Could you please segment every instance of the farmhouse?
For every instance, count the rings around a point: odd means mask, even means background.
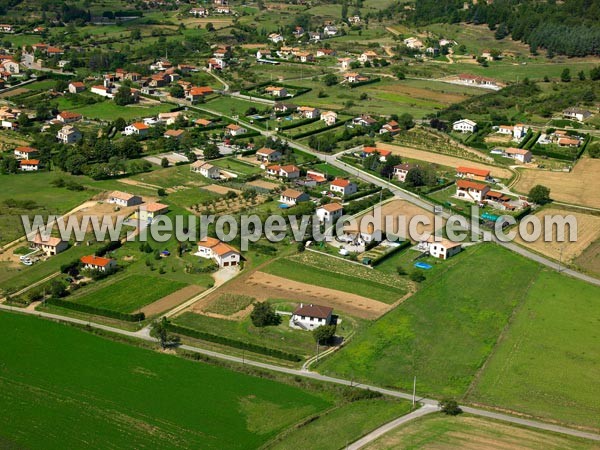
[[[237,266],[241,260],[241,253],[234,248],[225,243],[215,238],[206,237],[199,242],[198,243],[198,252],[194,255],[209,259],[213,259],[220,267]]]
[[[198,173],[205,177],[213,179],[218,179],[220,176],[220,170],[218,167],[211,164],[207,162],[200,161],[196,161],[190,165],[191,172]]]
[[[138,212],[137,217],[141,222],[145,222],[150,223],[156,218],[168,212],[168,206],[163,204],[157,203],[148,203],[145,207],[141,207]]]
[[[401,131],[400,127],[397,121],[392,120],[387,123],[383,125],[379,131],[380,134],[391,133],[389,134],[394,135]]]
[[[421,242],[420,248],[424,248],[428,251],[430,255],[436,258],[443,259],[447,259],[455,255],[460,252],[462,248],[460,243],[450,241],[446,239],[442,239],[441,241],[436,241],[434,236],[430,236],[427,241]]]
[[[39,155],[39,151],[36,149],[31,147],[25,146],[19,146],[14,149],[14,155],[16,159],[30,159],[35,158]]]
[[[107,203],[114,204],[124,207],[134,206],[143,203],[142,198],[139,196],[132,194],[120,191],[114,191],[109,194],[107,199]]]
[[[243,135],[243,134],[247,133],[247,130],[239,125],[235,124],[229,124],[226,128],[225,130],[226,134],[233,136]]]
[[[471,132],[471,133],[476,131],[477,127],[477,123],[471,120],[467,119],[462,119],[453,123],[453,130],[455,131],[459,131],[463,133]]]
[[[66,125],[58,131],[57,135],[57,139],[61,141],[65,144],[72,144],[77,142],[82,139],[81,132],[75,127],[71,125]]]
[[[495,80],[490,78],[468,74],[458,74],[458,79],[461,83],[483,87],[487,88],[496,89],[501,86]]]
[[[316,209],[316,214],[319,219],[320,223],[327,222],[333,223],[343,215],[343,206],[339,203],[328,203]]]
[[[489,192],[490,188],[488,185],[467,180],[461,180],[463,179],[457,181],[456,185],[457,185],[456,197],[467,201],[476,202],[482,202],[485,198],[486,194]]]
[[[191,102],[194,103],[204,98],[204,97],[213,93],[213,89],[207,86],[201,87],[193,87],[188,91],[186,95],[186,99]]]
[[[563,110],[563,117],[565,118],[574,119],[581,122],[588,118],[592,116],[591,112],[587,110],[575,107],[571,107]]]
[[[336,178],[331,182],[330,187],[330,191],[341,194],[342,196],[351,195],[357,192],[358,188],[356,184],[346,179]]]
[[[81,120],[82,116],[81,114],[65,111],[61,112],[57,115],[57,120],[65,124],[75,122]]]
[[[68,245],[68,242],[64,241],[59,238],[55,237],[48,237],[46,238],[42,237],[40,233],[37,233],[32,242],[31,241],[32,247],[39,249],[44,252],[48,256],[56,255],[67,249]]]
[[[264,163],[267,162],[273,162],[277,161],[281,159],[282,155],[278,150],[271,149],[269,148],[263,147],[256,152],[256,159]]]
[[[393,171],[393,175],[401,182],[405,182],[408,172],[414,167],[418,167],[418,165],[416,166],[412,164],[406,163],[405,163],[394,166]]]
[[[458,166],[456,170],[456,177],[461,178],[482,181],[491,181],[490,170],[474,168],[462,166]]]
[[[288,92],[286,88],[284,87],[273,86],[269,86],[265,88],[265,92],[268,94],[272,95],[274,97],[286,97],[288,96]]]
[[[524,149],[514,148],[506,148],[503,152],[503,156],[514,159],[523,163],[527,163],[531,161],[532,155],[530,151]]]
[[[293,206],[301,202],[310,200],[310,196],[306,193],[292,189],[285,189],[280,195],[280,202],[287,205]]]
[[[332,111],[328,111],[321,113],[320,118],[320,119],[325,122],[327,126],[331,126],[335,124],[337,120],[337,113],[336,113]]]
[[[134,135],[144,137],[148,135],[149,129],[150,127],[144,123],[140,122],[135,122],[125,128],[123,133],[128,136]]]
[[[68,91],[73,94],[76,94],[84,91],[85,89],[85,85],[84,83],[75,81],[76,82],[71,82],[68,86]]]
[[[304,118],[311,119],[316,118],[319,116],[320,112],[317,108],[303,106],[296,109]]]
[[[89,270],[94,270],[104,272],[106,272],[116,268],[116,260],[93,255],[87,255],[80,258],[81,263],[83,264],[83,268]]]
[[[198,7],[190,9],[189,14],[193,15],[196,17],[204,17],[209,15],[209,14],[208,10],[202,7]]]
[[[20,164],[20,170],[23,171],[39,171],[40,161],[36,159],[24,159],[19,162]]]
[[[363,158],[375,154],[379,155],[379,157],[380,161],[384,162],[388,159],[386,158],[391,155],[391,151],[374,147],[364,147],[362,152],[361,155]]]
[[[320,326],[329,325],[332,320],[332,314],[333,310],[331,307],[309,304],[308,305],[300,304],[300,306],[295,309],[289,322],[289,327],[304,330],[312,330]]]

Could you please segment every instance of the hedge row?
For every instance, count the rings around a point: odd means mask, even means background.
[[[372,260],[370,265],[374,267],[384,261],[388,259],[388,258],[411,245],[411,241],[410,240],[406,240],[401,243],[401,244],[394,248],[390,251],[386,253],[385,253],[377,258]]]
[[[168,330],[174,333],[211,342],[249,351],[256,353],[274,357],[294,362],[302,361],[303,358],[298,355],[271,348],[266,347],[221,336],[169,323],[168,326]]]
[[[296,135],[290,135],[291,140],[292,139],[299,139],[310,136],[316,134],[331,130],[344,125],[348,122],[346,121],[340,121],[330,126],[313,130],[309,130],[305,132],[294,134]]]
[[[552,158],[565,161],[573,161],[577,159],[577,155],[570,155],[549,150],[546,150],[534,147],[530,149],[531,153],[534,155],[542,156],[546,156]]]
[[[252,137],[260,136],[261,133],[257,131],[250,131],[250,132],[240,135],[231,137],[230,140],[231,142],[235,142],[238,140],[239,140]]]
[[[353,194],[344,197],[344,201],[348,202],[357,199],[373,194],[380,191],[382,188],[379,186],[375,186],[372,188],[368,189],[359,191]]]
[[[137,313],[133,314],[121,313],[116,311],[104,309],[78,303],[72,301],[68,301],[56,298],[51,298],[46,300],[46,304],[54,305],[56,306],[90,314],[103,316],[129,322],[135,322],[142,321],[146,318],[144,313]]]

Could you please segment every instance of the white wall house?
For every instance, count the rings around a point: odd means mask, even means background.
[[[316,209],[316,214],[320,222],[322,223],[326,222],[333,223],[343,215],[343,206],[338,203],[330,203],[322,206]]]
[[[285,189],[280,195],[280,202],[290,206],[294,206],[300,202],[310,200],[310,196],[306,193],[292,189]]]
[[[337,178],[331,182],[330,187],[330,191],[337,193],[343,195],[341,196],[351,195],[357,192],[358,188],[356,183],[350,181],[345,179]]]
[[[82,139],[81,132],[75,127],[70,125],[66,125],[58,131],[57,135],[57,139],[61,141],[65,144],[72,144],[77,142]]]
[[[144,202],[141,197],[136,195],[120,191],[112,191],[109,195],[106,201],[111,204],[115,204],[122,207],[126,207],[138,205]]]
[[[429,252],[429,254],[435,258],[443,259],[447,259],[459,253],[462,249],[461,244],[457,242],[453,242],[449,240],[445,239],[441,239],[440,241],[436,241],[434,237],[430,236],[428,240],[423,242],[419,245],[419,249],[424,249]]]
[[[456,186],[457,186],[456,197],[468,201],[481,203],[485,198],[486,194],[490,191],[490,187],[484,184],[462,179],[457,181]]]
[[[329,325],[332,321],[332,314],[333,310],[331,307],[309,304],[308,305],[300,304],[300,306],[295,309],[289,322],[290,327],[309,331],[321,326]]]
[[[194,255],[207,259],[213,259],[220,267],[237,266],[241,260],[241,253],[234,248],[224,243],[217,239],[210,237],[206,237],[199,242],[198,243],[198,251]]]
[[[190,165],[191,172],[198,173],[203,176],[207,178],[216,179],[220,178],[220,171],[219,167],[213,165],[207,162],[201,161],[196,161]]]
[[[462,119],[453,123],[453,130],[455,131],[459,131],[463,133],[472,132],[470,133],[475,132],[477,128],[477,124],[473,121],[468,119]]]
[[[43,251],[46,255],[51,256],[60,253],[68,248],[68,242],[64,241],[59,238],[55,237],[51,237],[43,238],[38,232],[31,243],[33,248],[37,248]]]

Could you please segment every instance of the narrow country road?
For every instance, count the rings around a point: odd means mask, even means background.
[[[399,391],[366,384],[357,383],[353,381],[329,376],[310,371],[285,367],[230,355],[188,345],[182,345],[178,348],[191,352],[205,355],[217,359],[295,376],[305,377],[310,379],[379,392],[392,397],[412,400],[412,394]],[[516,424],[592,440],[600,442],[600,434],[583,431],[533,420],[524,419],[508,415],[466,406],[460,406],[464,411],[476,415]],[[58,321],[87,326],[116,334],[147,341],[155,341],[149,334],[147,328],[134,332],[92,322],[45,312],[33,311],[0,304],[0,310],[10,311],[14,313],[28,314]],[[417,401],[422,404],[437,408],[438,400],[417,397]]]

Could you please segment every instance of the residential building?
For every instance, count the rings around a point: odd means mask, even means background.
[[[340,194],[343,196],[351,195],[357,192],[358,186],[353,182],[349,180],[340,178],[336,178],[331,182],[330,187],[330,191]]]
[[[391,120],[382,126],[380,130],[379,129],[379,134],[389,133],[392,135],[394,135],[401,131],[401,129],[397,121]]]
[[[213,123],[212,121],[207,119],[201,118],[194,120],[194,124],[195,124],[201,127],[207,127],[212,125]]]
[[[422,49],[424,46],[423,42],[419,39],[415,37],[409,37],[409,38],[403,40],[404,45],[411,49],[418,50]]]
[[[344,80],[345,82],[350,83],[357,83],[367,81],[370,79],[366,76],[364,76],[356,72],[347,72],[343,74]]]
[[[127,126],[126,126],[123,133],[128,136],[135,135],[135,136],[146,137],[149,131],[149,126],[142,122],[135,122]]]
[[[293,165],[272,165],[266,167],[267,176],[268,175],[279,177],[287,179],[297,179],[300,175],[300,170],[297,166]]]
[[[127,207],[134,206],[144,203],[141,197],[133,194],[120,191],[112,191],[109,195],[106,202],[111,204],[115,204],[122,207]]]
[[[462,249],[460,242],[453,242],[447,239],[443,239],[436,241],[434,236],[430,236],[427,241],[421,243],[420,248],[426,248],[430,255],[436,258],[443,259],[447,259],[459,253]]]
[[[370,116],[368,115],[361,115],[361,116],[353,118],[352,120],[352,124],[354,125],[361,126],[372,126],[374,125],[378,122]]]
[[[319,117],[320,113],[320,111],[316,108],[303,106],[296,109],[304,118],[311,119]]]
[[[414,167],[418,167],[418,165],[416,165],[408,163],[405,163],[394,166],[393,171],[393,175],[397,180],[401,182],[405,182],[406,181],[406,177],[409,171]]]
[[[503,156],[511,158],[516,160],[522,163],[527,163],[531,161],[532,155],[530,151],[525,149],[513,148],[509,148],[503,149]]]
[[[136,215],[137,218],[142,222],[150,223],[156,218],[168,212],[168,205],[153,202],[148,204],[144,207],[141,207]]]
[[[83,268],[89,270],[93,270],[103,272],[105,272],[116,269],[116,260],[102,257],[94,255],[87,255],[80,258],[80,262],[83,264]]]
[[[276,44],[284,41],[284,39],[282,35],[277,33],[270,33],[268,37],[270,41]]]
[[[209,13],[207,9],[202,7],[196,7],[191,9],[190,8],[189,14],[194,15],[196,18],[201,17],[205,17],[209,15]]]
[[[70,125],[66,125],[60,129],[57,134],[57,139],[61,141],[65,144],[73,144],[77,142],[82,139],[82,135],[80,131],[74,126]]]
[[[487,193],[489,192],[490,188],[488,185],[467,180],[461,179],[457,181],[456,186],[457,186],[456,197],[468,201],[481,203],[484,200]]]
[[[269,86],[265,88],[265,93],[272,95],[274,97],[286,97],[288,96],[288,92],[286,88],[284,87],[273,86]]]
[[[42,250],[47,256],[52,256],[62,252],[68,248],[68,242],[64,241],[59,238],[55,237],[49,237],[45,238],[39,233],[37,233],[32,242],[31,241],[32,247]]]
[[[314,56],[312,53],[308,52],[298,52],[297,51],[296,56],[302,63],[310,62],[314,61]]]
[[[181,129],[169,129],[171,130],[166,130],[164,134],[163,133],[163,137],[170,139],[174,139],[178,140],[182,138],[186,134],[185,130]]]
[[[367,61],[371,61],[374,59],[378,58],[378,54],[373,51],[364,51],[358,58],[358,60],[362,63],[366,63]]]
[[[40,161],[36,159],[25,159],[19,161],[20,167],[19,167],[21,171],[39,171]]]
[[[316,214],[319,219],[320,223],[333,223],[343,215],[343,206],[339,203],[329,203],[316,208]]]
[[[325,122],[327,126],[331,126],[335,124],[337,120],[337,113],[336,113],[332,111],[326,111],[322,113],[321,112],[320,119],[321,120]]]
[[[490,174],[490,170],[462,166],[458,166],[456,170],[456,176],[459,178],[481,181],[491,181],[492,179]]]
[[[242,135],[246,133],[247,133],[247,129],[246,129],[239,125],[235,124],[229,124],[225,129],[225,133],[231,136],[235,136]]]
[[[588,110],[583,109],[575,107],[571,107],[563,110],[563,117],[565,118],[574,119],[581,122],[588,118],[592,116],[592,113]]]
[[[307,193],[299,191],[292,189],[285,189],[280,195],[280,202],[290,206],[294,206],[299,203],[305,201],[309,201],[310,197]]]
[[[266,163],[275,162],[281,159],[282,155],[278,150],[271,149],[269,148],[263,147],[256,152],[256,156],[257,160]]]
[[[191,102],[194,103],[200,100],[206,96],[211,94],[214,92],[212,88],[207,86],[200,87],[192,87],[186,94],[186,99]]]
[[[277,102],[276,102],[274,106],[274,111],[277,112],[294,112],[298,109],[297,105],[291,103]]]
[[[61,112],[57,115],[57,120],[65,124],[74,122],[78,121],[82,119],[82,115],[81,114],[65,111]]]
[[[469,119],[462,119],[453,123],[453,130],[455,131],[459,131],[463,133],[471,132],[472,133],[476,131],[477,129],[477,123]]]
[[[222,242],[218,239],[210,237],[206,237],[198,242],[198,251],[195,255],[208,259],[212,259],[217,263],[219,267],[238,266],[241,260],[241,253],[231,246]]]
[[[354,61],[352,60],[354,59],[346,57],[344,58],[339,58],[338,61],[341,66],[342,70],[346,70],[350,68],[350,64]]]
[[[380,161],[384,162],[388,160],[386,159],[393,153],[389,150],[387,150],[374,147],[364,147],[361,156],[363,157],[367,157],[373,154],[378,154],[379,156]]]
[[[293,312],[289,324],[291,328],[301,329],[311,331],[318,327],[331,324],[332,320],[332,315],[333,309],[329,307],[311,304],[306,305],[300,304]]]
[[[323,49],[318,49],[316,52],[316,57],[318,58],[330,56],[335,56],[336,53],[335,50],[331,49],[327,49],[321,48]]]
[[[580,146],[581,142],[579,139],[570,137],[562,137],[557,140],[557,144],[562,147],[576,147]]]
[[[14,155],[16,159],[33,159],[39,156],[39,151],[36,149],[31,147],[25,146],[19,146],[14,149]]]
[[[190,170],[195,173],[198,173],[207,178],[216,179],[220,178],[220,171],[219,167],[213,165],[207,162],[201,161],[196,161],[190,165]]]
[[[176,112],[171,112],[159,113],[158,118],[159,122],[164,122],[166,126],[172,125],[176,122],[177,118],[181,115],[183,115],[183,111],[174,111]]]
[[[82,82],[74,81],[76,82],[71,82],[68,86],[68,91],[73,94],[76,94],[85,91],[85,84]]]
[[[323,34],[326,36],[331,37],[336,36],[338,32],[338,28],[336,26],[330,25],[328,25],[324,27]]]

